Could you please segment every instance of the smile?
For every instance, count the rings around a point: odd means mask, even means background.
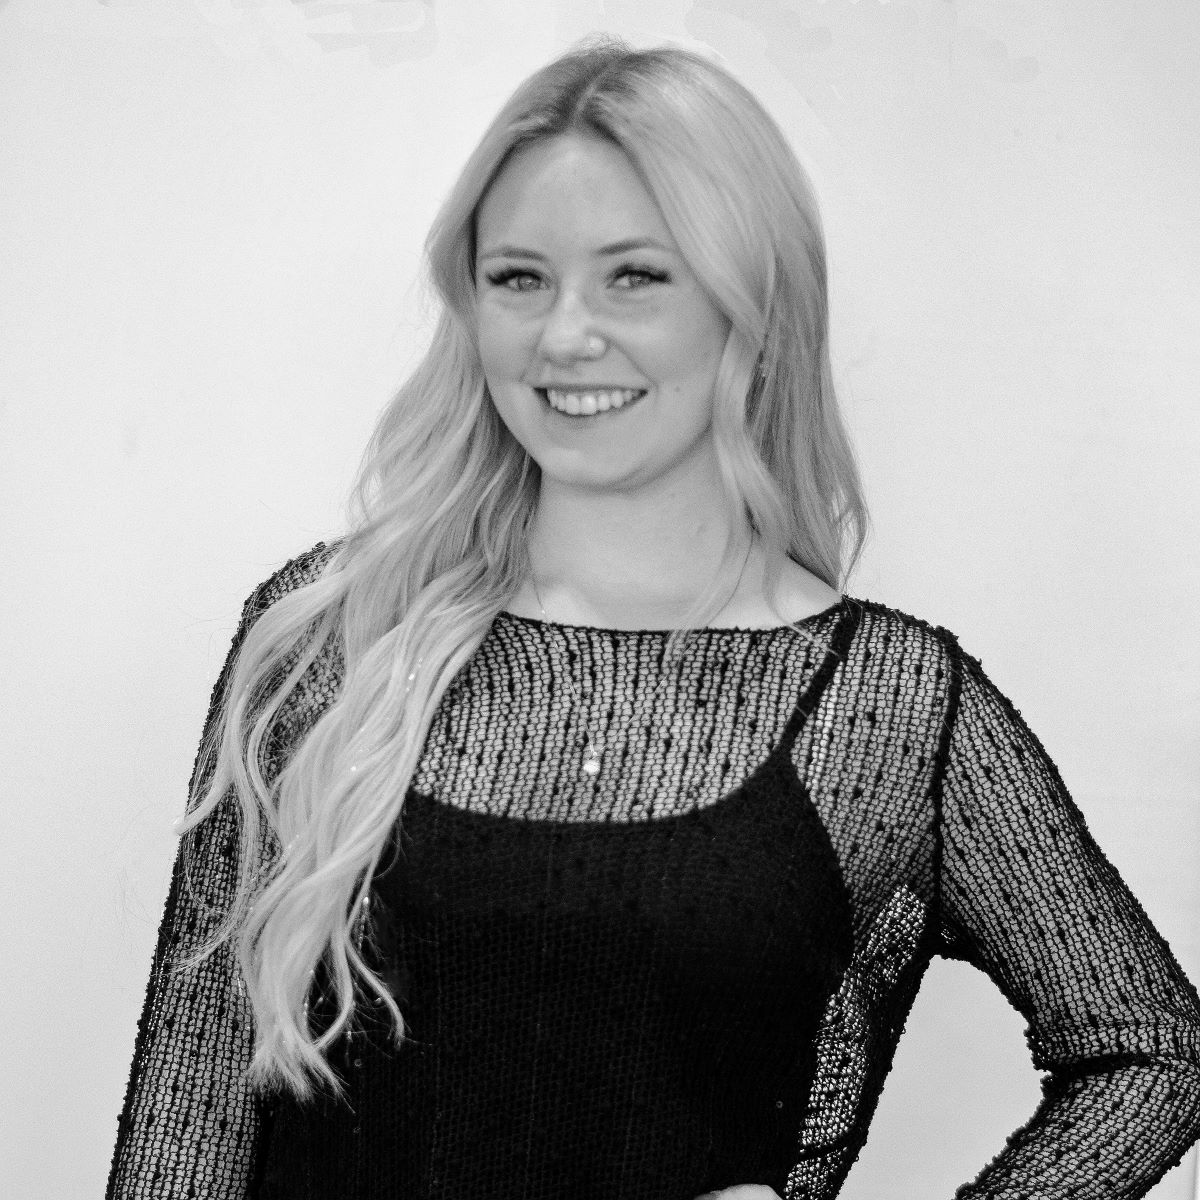
[[[538,388],[537,392],[557,412],[569,416],[584,417],[621,409],[633,403],[646,394],[642,389],[600,389],[584,391]]]

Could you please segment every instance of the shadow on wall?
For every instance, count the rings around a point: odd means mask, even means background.
[[[711,36],[716,44],[721,40],[705,19],[730,17],[756,28],[763,36],[767,57],[788,77],[804,77],[814,57],[835,49],[838,34],[853,30],[860,47],[879,37],[887,38],[896,61],[936,63],[953,71],[957,66],[1002,83],[1025,83],[1037,78],[1042,70],[1036,57],[1012,53],[1003,40],[971,23],[962,23],[954,5],[943,0],[915,0],[909,3],[878,0],[870,7],[832,6],[825,0],[695,0],[688,16],[689,30],[698,37]],[[848,74],[842,80],[852,86],[853,78]]]
[[[434,0],[240,0],[235,6],[231,0],[195,0],[195,13],[207,24],[222,52],[240,58],[266,44],[294,60],[312,59],[322,53],[366,49],[372,67],[388,67],[429,56],[437,46]],[[101,5],[110,9],[159,10],[162,0],[96,0]],[[1,9],[8,0],[0,0]]]

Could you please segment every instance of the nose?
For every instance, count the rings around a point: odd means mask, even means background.
[[[594,358],[595,330],[592,314],[583,298],[573,291],[564,290],[546,314],[538,344],[539,355],[557,364],[570,364],[578,360]]]

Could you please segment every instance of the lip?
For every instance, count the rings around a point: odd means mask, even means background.
[[[647,389],[639,385],[616,383],[572,384],[550,383],[543,385],[534,385],[534,390],[543,393],[549,390],[577,393],[581,394],[592,392],[622,390],[628,390],[645,392]]]
[[[648,389],[639,387],[625,388],[615,385],[599,386],[595,385],[585,386],[575,384],[565,387],[550,385],[555,391],[569,392],[580,395],[592,392],[615,390],[629,390],[641,393],[617,409],[612,409],[591,414],[571,414],[563,412],[550,404],[547,392],[550,388],[540,387],[533,388],[539,399],[549,413],[566,421],[577,423],[602,421],[607,418],[613,418],[627,409],[636,406],[648,393]]]
[[[624,412],[626,408],[634,408],[646,398],[647,390],[643,388],[633,388],[628,390],[640,392],[633,400],[627,401],[618,408],[611,408],[599,413],[564,413],[562,409],[555,408],[546,394],[546,388],[534,388],[535,393],[549,414],[577,426],[594,425],[596,421],[612,420]],[[553,391],[569,391],[582,396],[584,392],[608,390],[603,388],[557,388]]]

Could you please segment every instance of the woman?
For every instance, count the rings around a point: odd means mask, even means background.
[[[142,1019],[108,1196],[675,1198],[834,1197],[861,1147],[906,1014],[934,953],[973,961],[1027,1018],[1035,1065],[1048,1072],[1043,1103],[963,1196],[1142,1196],[1200,1134],[1200,999],[1089,833],[1038,740],[948,631],[838,591],[862,545],[866,511],[830,381],[824,249],[814,199],[782,135],[749,93],[716,66],[680,50],[635,51],[605,40],[554,61],[519,88],[473,153],[428,238],[429,263],[444,309],[429,353],[383,416],[364,462],[350,534],[291,561],[252,595],[213,698]]]

